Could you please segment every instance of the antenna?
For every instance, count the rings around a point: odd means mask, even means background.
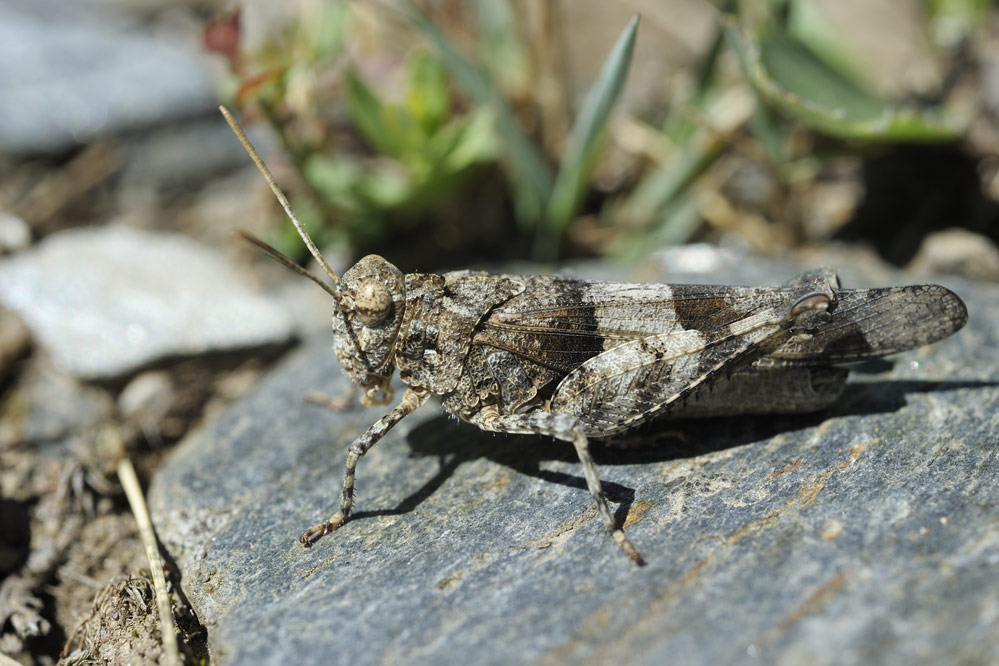
[[[325,282],[307,270],[303,268],[279,251],[250,233],[237,229],[236,234],[242,238],[265,252],[268,256],[295,272],[313,281],[329,294],[338,302],[340,298],[340,295],[336,288]]]
[[[225,106],[220,106],[219,110],[252,160],[267,182],[275,196],[311,253],[315,258],[334,284],[325,290],[339,301],[339,294],[338,290],[340,279],[326,261],[304,227],[291,208],[289,201],[276,182],[271,173],[242,129],[230,112]],[[272,257],[300,274],[304,274],[325,287],[329,287],[283,255],[259,240],[246,234],[242,234],[247,240],[268,252]]]

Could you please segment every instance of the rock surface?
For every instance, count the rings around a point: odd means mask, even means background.
[[[37,249],[0,261],[0,303],[19,314],[59,367],[76,376],[88,380],[116,378],[164,358],[222,352],[284,343],[293,335],[292,318],[278,305],[245,287],[245,279],[209,248],[180,235],[140,231],[121,226],[71,229],[46,238]]]
[[[183,573],[183,586],[206,628],[215,663],[476,664],[850,663],[993,663],[999,659],[999,449],[995,433],[999,432],[999,289],[951,279],[945,283],[965,298],[972,316],[966,329],[944,342],[899,356],[889,372],[855,374],[842,400],[831,411],[809,416],[737,418],[678,424],[682,435],[663,434],[657,447],[596,450],[597,465],[615,510],[648,564],[637,568],[616,549],[592,508],[572,448],[542,438],[493,436],[445,419],[432,404],[406,419],[359,463],[357,514],[338,531],[305,550],[295,541],[298,533],[335,511],[347,444],[383,413],[377,408],[334,413],[302,401],[311,389],[338,395],[348,386],[324,339],[299,351],[216,424],[190,436],[155,477],[149,494],[157,531]],[[718,282],[751,283],[761,264],[743,261],[713,274]],[[784,264],[768,281],[784,281],[797,270]],[[618,278],[656,279],[648,267]]]
[[[67,3],[56,0],[35,0],[29,3],[0,3],[0,118],[0,151],[15,154],[60,151],[116,133],[155,124],[165,119],[210,112],[215,97],[206,55],[196,45],[186,46],[180,37],[154,32],[122,12],[113,11],[112,2],[102,8],[92,2]]]

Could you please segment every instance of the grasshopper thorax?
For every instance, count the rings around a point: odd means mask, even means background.
[[[333,313],[334,351],[341,365],[351,378],[365,390],[361,401],[367,405],[388,403],[391,399],[390,381],[395,369],[394,357],[395,346],[404,317],[406,292],[404,275],[399,269],[378,255],[367,255],[343,275],[340,285],[340,298]]]

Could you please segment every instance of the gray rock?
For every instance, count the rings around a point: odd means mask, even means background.
[[[245,287],[245,278],[228,266],[218,253],[183,236],[142,231],[123,227],[77,228],[47,237],[36,249],[0,262],[0,303],[18,313],[61,368],[83,379],[103,379],[120,377],[164,358],[237,350],[284,343],[292,334],[292,319],[280,306]]]
[[[0,118],[0,150],[15,154],[57,151],[121,131],[156,124],[164,119],[208,112],[215,97],[206,54],[130,22],[126,17],[88,2],[68,3],[51,0],[28,3],[0,3]]]
[[[806,416],[719,419],[678,424],[681,435],[660,434],[658,447],[597,450],[598,468],[627,532],[649,563],[636,567],[613,545],[592,507],[572,448],[542,438],[493,436],[445,419],[430,405],[405,420],[359,463],[357,514],[342,528],[305,551],[295,540],[301,530],[331,515],[337,504],[346,446],[383,412],[358,408],[338,415],[302,401],[310,389],[339,395],[348,386],[324,339],[301,349],[217,423],[185,440],[153,480],[149,496],[158,533],[180,566],[185,590],[206,628],[217,664],[335,663],[339,664],[682,663],[990,663],[999,659],[999,483],[999,433],[998,290],[948,279],[972,312],[968,327],[947,341],[899,356],[890,372],[857,374],[842,401],[829,412]],[[719,281],[745,282],[753,261],[712,276]],[[783,281],[797,271],[786,264],[769,281]],[[634,273],[648,280],[655,271],[646,267]]]

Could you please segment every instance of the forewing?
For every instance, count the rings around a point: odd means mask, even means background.
[[[524,292],[497,307],[480,323],[475,336],[475,343],[502,349],[559,372],[566,374],[596,355],[625,343],[653,336],[686,331],[714,331],[766,309],[786,302],[789,293],[787,289],[741,287],[587,282],[547,277],[533,277]]]
[[[680,330],[625,342],[588,360],[566,376],[555,390],[550,405],[551,412],[571,414],[580,418],[589,435],[605,436],[624,431],[657,416],[672,404],[680,402],[717,379],[724,377],[764,356],[788,339],[791,333],[782,323],[786,321],[784,308],[769,308],[712,331]]]

